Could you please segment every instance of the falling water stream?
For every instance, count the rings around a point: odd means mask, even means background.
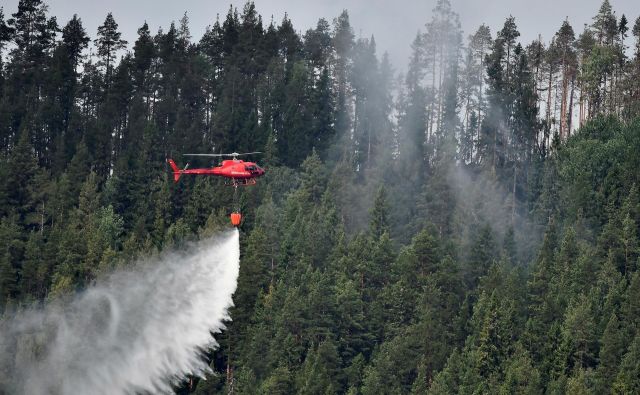
[[[184,251],[166,253],[111,274],[63,305],[53,304],[44,309],[25,311],[0,324],[0,393],[37,394],[100,394],[171,393],[173,384],[189,375],[202,375],[209,368],[202,357],[203,351],[218,345],[211,334],[220,332],[224,327],[224,321],[229,320],[228,309],[233,304],[232,295],[236,289],[239,270],[239,237],[237,229],[192,245]]]

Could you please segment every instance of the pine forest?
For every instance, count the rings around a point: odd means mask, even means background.
[[[303,32],[286,16],[280,21],[262,17],[253,1],[229,7],[226,15],[213,16],[203,37],[193,38],[187,14],[155,32],[142,20],[134,43],[125,41],[111,12],[95,32],[84,28],[81,14],[68,21],[57,20],[43,0],[21,0],[0,7],[0,327],[25,311],[64,303],[108,275],[144,257],[175,249],[228,228],[234,192],[219,177],[183,177],[175,183],[166,158],[195,167],[211,166],[210,159],[182,157],[183,153],[263,152],[252,158],[267,170],[255,185],[236,189],[243,220],[240,230],[240,272],[225,330],[214,335],[220,346],[201,352],[211,370],[172,381],[176,394],[640,394],[640,15],[618,15],[607,0],[594,8],[590,25],[572,26],[569,18],[557,17],[557,32],[541,32],[551,39],[521,42],[516,18],[508,17],[501,26],[461,26],[454,0],[435,0],[412,44],[407,68],[398,72],[388,54],[377,52],[375,37],[357,38],[348,10]],[[22,336],[0,366],[0,394],[22,393],[11,365],[21,358],[43,352],[36,336]]]

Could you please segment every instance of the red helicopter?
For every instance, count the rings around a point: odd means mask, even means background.
[[[231,157],[232,159],[223,160],[220,165],[209,168],[202,168],[188,169],[189,163],[184,168],[180,170],[173,159],[166,159],[171,167],[173,172],[175,182],[179,181],[180,177],[184,174],[221,176],[230,180],[224,184],[234,186],[234,208],[236,211],[231,214],[231,221],[234,226],[239,226],[242,218],[236,203],[237,186],[256,185],[256,178],[263,176],[266,171],[254,162],[246,162],[237,158],[241,156],[256,154],[260,154],[261,152],[240,153],[234,152],[230,154],[184,154],[184,156],[205,157]]]

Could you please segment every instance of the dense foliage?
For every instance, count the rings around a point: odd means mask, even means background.
[[[216,21],[198,42],[191,41],[187,16],[153,35],[145,22],[132,46],[123,40],[110,13],[92,42],[76,15],[62,29],[41,0],[20,0],[16,12],[0,11],[0,308],[6,320],[18,310],[59,300],[90,285],[98,276],[147,254],[226,227],[232,193],[217,179],[184,177],[174,185],[164,159],[188,152],[263,151],[268,174],[240,196],[243,213],[241,270],[230,327],[221,336],[221,347],[209,355],[215,375],[176,388],[181,393],[350,393],[632,393],[640,391],[640,282],[639,259],[640,183],[640,17],[631,28],[624,14],[618,19],[607,0],[579,37],[565,20],[551,42],[521,45],[515,19],[508,18],[495,36],[483,25],[464,43],[458,18],[447,0],[438,0],[431,19],[416,37],[407,73],[397,78],[386,55],[378,60],[374,37],[355,39],[346,10],[330,23],[324,19],[300,37],[287,17],[266,27],[251,1]],[[629,30],[635,38],[633,49],[625,47]],[[11,381],[0,368],[0,388]],[[96,55],[86,56],[91,41]]]

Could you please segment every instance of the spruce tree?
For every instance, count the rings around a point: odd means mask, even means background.
[[[624,356],[618,370],[618,373],[613,383],[611,392],[614,394],[622,394],[635,393],[640,391],[640,336],[636,335]]]
[[[389,231],[389,205],[387,201],[387,195],[384,186],[382,186],[378,189],[370,214],[370,231],[375,240],[376,239],[380,238],[384,233]]]
[[[596,370],[596,383],[598,392],[602,393],[606,393],[610,391],[611,385],[616,376],[618,368],[624,352],[624,347],[625,341],[623,332],[616,314],[611,314],[604,332],[600,340],[599,364]]]

